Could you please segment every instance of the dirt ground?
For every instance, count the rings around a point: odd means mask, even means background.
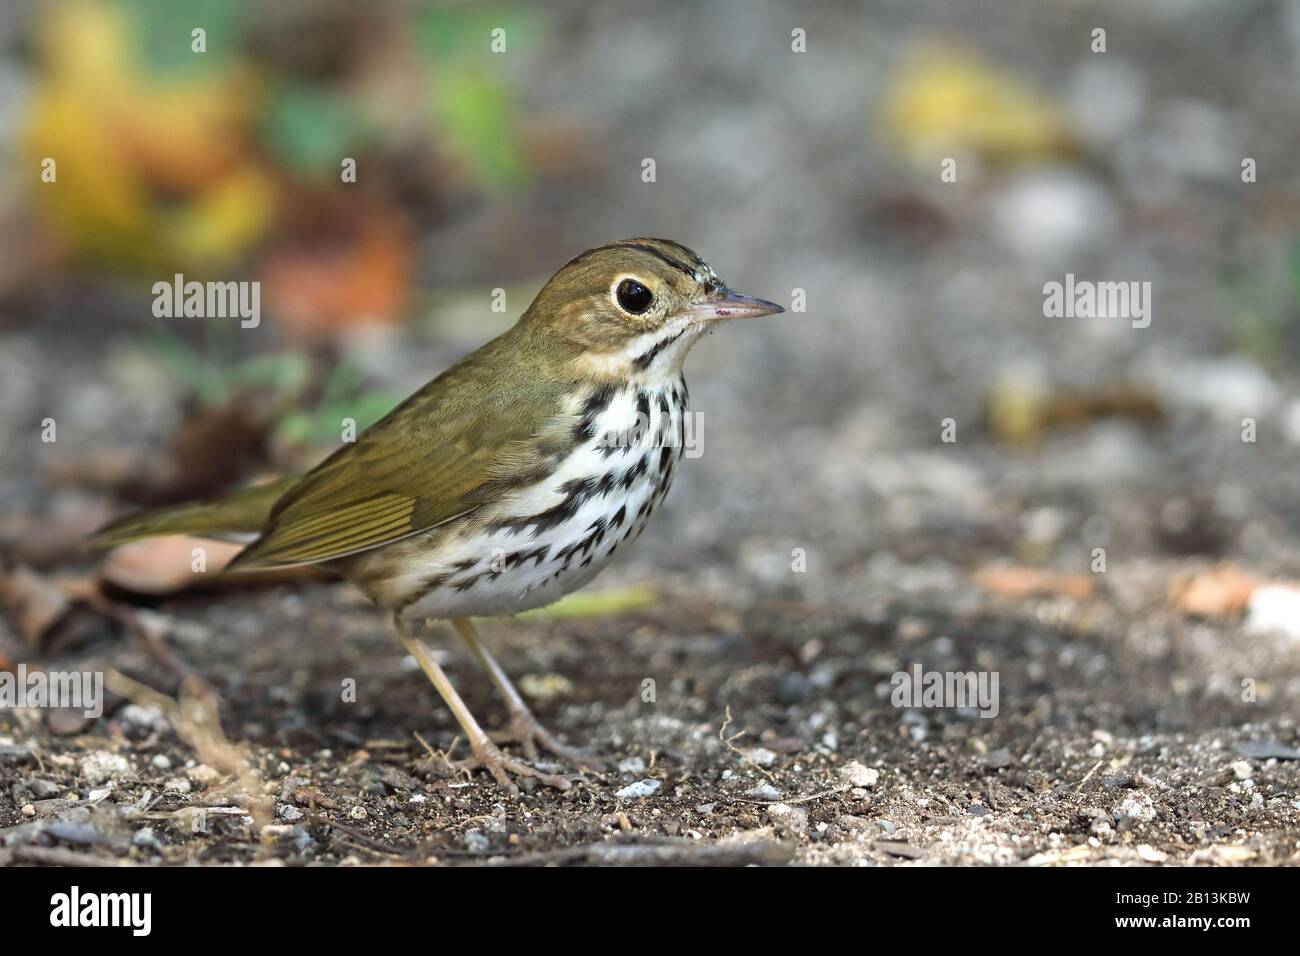
[[[217,862],[513,864],[528,862],[788,862],[817,864],[1294,863],[1300,827],[1294,721],[1280,691],[1298,672],[1263,642],[1243,651],[1230,633],[1204,627],[1132,641],[1113,599],[972,610],[926,597],[840,608],[795,601],[759,601],[736,608],[697,592],[684,580],[666,586],[660,610],[588,620],[538,620],[487,625],[489,637],[551,727],[608,763],[563,794],[540,786],[513,798],[481,775],[463,780],[427,749],[451,745],[455,724],[374,613],[344,590],[318,585],[224,598],[219,609],[200,597],[167,609],[180,625],[179,653],[221,691],[225,729],[262,782],[274,819],[257,824],[228,778],[201,763],[157,708],[128,704],[70,736],[54,736],[34,710],[6,714],[0,728],[0,860],[38,862],[100,858],[146,863]],[[936,670],[978,670],[997,660],[1002,711],[992,720],[967,712],[893,708],[889,675],[917,663]],[[502,715],[483,677],[457,649],[446,660],[472,707],[488,722]],[[105,640],[99,659],[165,685],[166,675],[145,651]],[[1256,703],[1241,703],[1238,681],[1209,662],[1236,657],[1240,674],[1267,673]],[[356,681],[355,703],[343,703],[339,689],[347,677]],[[645,679],[654,680],[654,702],[643,700]],[[98,667],[94,653],[74,666]]]

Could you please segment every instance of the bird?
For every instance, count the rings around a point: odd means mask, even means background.
[[[184,534],[249,541],[222,573],[303,565],[319,566],[351,582],[388,614],[399,639],[433,684],[467,738],[472,756],[456,765],[466,770],[482,769],[510,792],[526,777],[564,791],[574,778],[538,768],[539,747],[578,769],[599,766],[596,758],[561,741],[542,726],[480,638],[471,619],[510,615],[550,604],[590,582],[624,545],[636,539],[669,490],[685,446],[689,396],[682,363],[695,342],[722,322],[782,313],[782,306],[730,290],[698,254],[676,241],[639,237],[600,245],[569,260],[548,280],[514,326],[460,360],[305,474],[279,479],[207,500],[138,512],[107,523],[92,536],[95,545],[110,547],[157,535]],[[508,715],[507,739],[519,743],[523,757],[508,754],[485,732],[412,626],[431,619],[449,621],[504,699]]]

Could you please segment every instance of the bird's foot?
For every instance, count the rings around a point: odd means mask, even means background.
[[[502,742],[515,742],[519,744],[528,760],[535,761],[539,755],[539,748],[559,758],[576,769],[588,768],[599,771],[603,762],[583,750],[566,745],[544,727],[528,709],[512,711],[507,729],[493,735],[493,739]]]
[[[455,769],[468,771],[486,769],[499,785],[514,794],[519,794],[519,787],[510,777],[531,778],[562,791],[569,789],[573,782],[567,777],[543,772],[523,761],[508,756],[489,740],[484,739],[472,745],[474,756],[452,764]]]

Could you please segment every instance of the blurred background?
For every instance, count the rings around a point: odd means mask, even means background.
[[[788,589],[791,548],[815,555],[800,592],[861,583],[898,565],[940,573],[999,554],[1086,571],[1094,546],[1120,562],[1189,554],[1235,557],[1276,573],[1297,572],[1300,323],[1300,182],[1294,161],[1300,114],[1300,4],[1171,0],[1144,4],[1075,2],[794,4],[387,4],[104,1],[6,4],[0,20],[0,530],[7,539],[47,538],[63,516],[78,533],[104,507],[175,500],[313,462],[338,441],[344,416],[364,427],[419,384],[514,321],[552,270],[585,247],[632,235],[667,235],[698,249],[732,285],[787,303],[802,289],[807,310],[709,338],[689,363],[707,443],[645,559]],[[189,280],[260,280],[263,323],[154,318],[152,284],[180,272]],[[1140,330],[1121,318],[1045,319],[1042,286],[1065,277],[1152,282],[1152,324]],[[57,443],[32,441],[46,417],[58,423]],[[1258,422],[1258,442],[1240,440],[1245,417]],[[493,288],[506,289],[506,313],[491,310]],[[193,26],[204,27],[206,52],[193,53]],[[56,159],[57,181],[42,181],[44,159]],[[956,182],[941,181],[944,159],[955,159]],[[941,442],[944,419],[954,421],[956,444]],[[643,159],[655,159],[655,182],[642,181]]]
[[[733,287],[795,307],[779,318],[719,329],[686,362],[704,444],[638,546],[546,623],[493,625],[564,733],[614,752],[642,742],[720,786],[722,704],[817,766],[851,754],[907,781],[881,810],[859,795],[844,812],[906,823],[945,766],[955,782],[936,827],[969,823],[971,791],[1032,751],[1038,778],[1001,775],[1052,826],[1106,842],[1147,812],[1122,795],[1125,763],[1185,785],[1158,798],[1172,858],[1237,826],[1297,832],[1294,771],[1251,795],[1249,759],[1293,760],[1300,624],[1300,0],[1006,0],[1002,2],[421,3],[12,0],[0,7],[0,597],[0,669],[92,645],[97,667],[149,670],[136,644],[95,641],[123,627],[123,600],[167,612],[128,621],[137,634],[155,630],[227,697],[232,735],[258,744],[272,778],[282,758],[321,762],[385,735],[389,765],[332,767],[341,807],[409,786],[389,771],[420,773],[410,727],[449,722],[368,606],[349,592],[301,584],[227,595],[194,594],[188,543],[89,557],[82,536],[109,516],[311,466],[339,443],[345,418],[363,428],[455,360],[509,326],[559,265],[587,247],[631,236],[667,236],[696,249]],[[889,708],[888,675],[920,661],[1003,673],[1004,719],[986,723]],[[261,321],[155,317],[153,285],[184,279],[261,283]],[[1150,283],[1149,327],[1124,317],[1046,318],[1044,284],[1080,280]],[[86,720],[58,712],[2,725],[10,742],[85,732]],[[1039,824],[987,793],[975,805],[1010,835]],[[340,705],[338,675],[358,674],[388,690]],[[1113,790],[1084,792],[1094,761],[1115,753]],[[675,689],[655,711],[635,696],[646,672]],[[1009,861],[1058,846],[1053,834],[1000,845]],[[1201,807],[1200,763],[1223,784],[1220,803]],[[700,800],[684,790],[668,820],[687,820]],[[108,733],[143,738],[129,708]],[[1243,727],[1235,754],[1220,742],[1226,726]]]

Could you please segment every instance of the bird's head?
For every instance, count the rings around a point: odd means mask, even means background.
[[[671,240],[643,238],[612,243],[588,250],[565,264],[545,285],[524,316],[523,322],[557,336],[581,350],[583,359],[597,371],[603,368],[613,375],[675,375],[692,343],[720,320],[763,316],[785,311],[778,305],[731,291],[695,252]]]

